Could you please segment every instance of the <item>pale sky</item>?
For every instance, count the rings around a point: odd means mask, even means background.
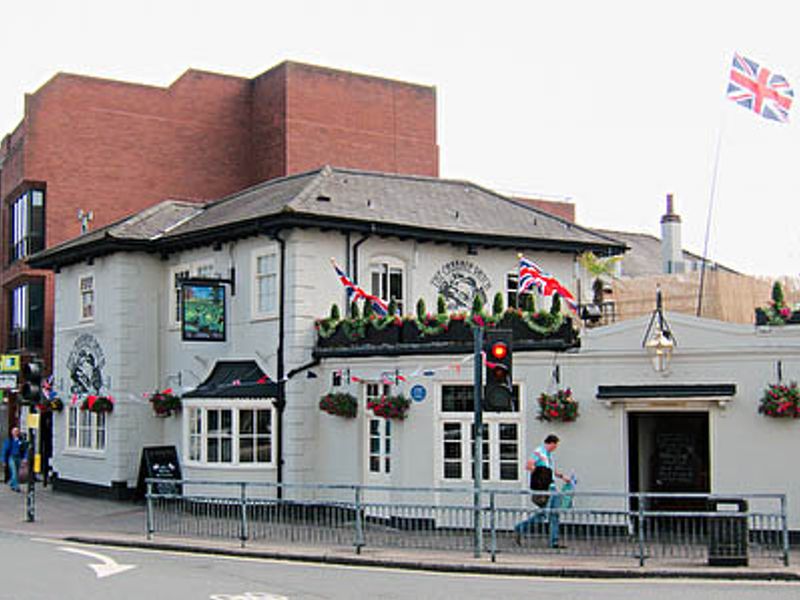
[[[709,257],[742,272],[759,275],[800,275],[800,98],[785,125],[770,121],[727,100],[725,93],[733,52],[737,52],[786,77],[800,95],[800,1],[777,0],[763,6],[737,0],[711,2],[692,0],[455,1],[301,0],[154,1],[34,0],[6,3],[2,12],[3,33],[0,37],[0,136],[10,132],[22,118],[24,93],[32,93],[59,70],[166,87],[189,68],[253,77],[286,59],[436,86],[441,177],[465,179],[503,192],[573,201],[579,224],[659,235],[666,193],[674,193],[676,211],[682,216],[684,248],[702,255],[712,186],[714,159],[719,138],[719,167],[712,214]]]

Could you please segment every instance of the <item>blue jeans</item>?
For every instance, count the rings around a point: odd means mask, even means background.
[[[10,457],[8,463],[10,471],[9,485],[13,491],[19,491],[19,485],[18,476],[20,464],[20,458],[16,457]]]
[[[521,522],[514,527],[514,531],[518,534],[529,534],[534,527],[534,525],[548,521],[549,535],[549,544],[552,548],[558,544],[560,519],[559,514],[559,509],[561,505],[561,498],[560,494],[554,493],[550,497],[546,506],[536,511],[527,519]]]

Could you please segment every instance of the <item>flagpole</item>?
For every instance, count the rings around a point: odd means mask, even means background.
[[[715,154],[707,217],[703,253],[701,263],[701,268],[698,298],[697,311],[696,315],[700,318],[702,311],[702,303],[704,288],[705,274],[712,217],[713,208],[716,192],[718,176],[718,170],[720,159],[721,146],[724,124],[724,117],[720,124],[717,137]]]

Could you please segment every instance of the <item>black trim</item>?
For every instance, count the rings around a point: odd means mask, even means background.
[[[601,399],[646,398],[675,398],[732,396],[736,395],[736,384],[668,384],[664,385],[598,385],[596,398]]]
[[[59,477],[54,477],[52,485],[54,492],[62,492],[84,497],[100,498],[111,500],[133,500],[135,497],[135,489],[129,487],[125,481],[113,481],[107,486],[80,481],[70,480]]]
[[[457,245],[471,244],[487,248],[492,247],[573,252],[593,251],[608,254],[622,254],[628,246],[624,244],[605,244],[601,241],[594,242],[557,239],[525,238],[517,236],[487,235],[479,231],[471,232],[455,232],[418,227],[307,215],[281,213],[205,229],[180,235],[167,236],[152,240],[124,240],[115,238],[107,234],[103,238],[80,244],[70,244],[65,247],[46,250],[28,259],[29,265],[35,268],[55,268],[77,263],[90,257],[98,257],[116,252],[141,250],[145,252],[167,254],[195,247],[206,246],[287,228],[317,228],[359,233],[437,243],[449,243]]]
[[[330,358],[385,356],[440,355],[449,354],[470,354],[474,352],[474,342],[451,342],[443,341],[439,342],[353,346],[324,348],[316,347],[312,354],[315,360]],[[553,340],[530,341],[514,341],[514,353],[526,351],[555,351],[562,352],[579,348],[581,344],[579,339],[569,342],[562,339],[551,339]]]

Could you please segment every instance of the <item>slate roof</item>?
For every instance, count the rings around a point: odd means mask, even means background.
[[[161,253],[275,231],[287,227],[317,227],[440,242],[575,252],[590,250],[605,255],[624,252],[625,244],[608,236],[575,224],[468,182],[418,176],[379,173],[327,167],[318,170],[269,181],[203,206],[186,202],[167,201],[121,221],[39,253],[30,259],[31,266],[48,268],[79,261],[90,256],[134,248]]]
[[[596,229],[598,233],[618,240],[627,245],[629,249],[625,254],[621,264],[621,276],[630,278],[663,275],[661,239],[653,235],[641,233],[616,231],[601,229]],[[691,271],[693,265],[697,265],[697,269],[702,263],[702,256],[683,250],[683,256],[687,271]],[[713,261],[709,261],[706,268],[737,274],[737,271]]]

